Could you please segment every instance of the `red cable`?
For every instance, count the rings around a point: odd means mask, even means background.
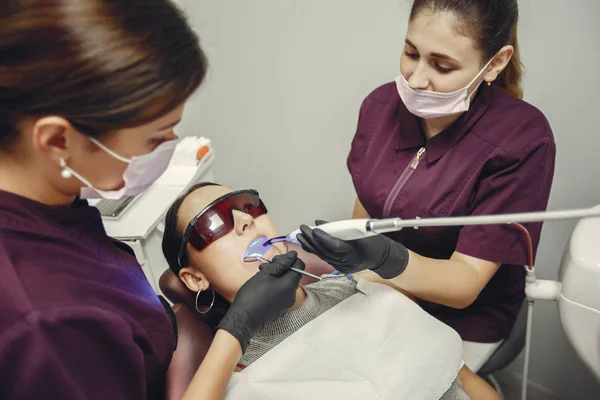
[[[522,225],[518,223],[511,223],[510,225],[515,227],[521,231],[525,239],[527,245],[528,261],[529,265],[527,266],[529,270],[533,270],[533,249],[531,237],[527,229]]]

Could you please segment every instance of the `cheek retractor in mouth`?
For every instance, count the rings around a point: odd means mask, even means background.
[[[267,241],[267,237],[259,237],[251,242],[247,248],[243,256],[243,262],[254,262],[260,260],[270,263],[272,261],[264,257],[272,246],[269,244],[264,245]],[[319,281],[322,279],[315,275],[299,269],[291,267],[290,269],[300,274],[310,277]]]
[[[243,256],[243,262],[254,262],[260,260],[271,262],[271,261],[265,258],[266,253],[271,249],[271,245],[265,245],[267,238],[265,237],[258,237],[250,243],[245,252]]]

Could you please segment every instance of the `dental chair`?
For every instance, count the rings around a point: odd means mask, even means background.
[[[180,399],[206,354],[211,344],[213,337],[213,333],[209,326],[202,320],[195,310],[195,294],[187,289],[171,270],[165,270],[159,280],[159,286],[163,293],[173,304],[172,308],[177,324],[177,347],[174,353],[167,373],[166,384],[166,400],[176,400]],[[307,267],[307,271],[319,276],[333,271],[333,268],[323,268]],[[303,277],[300,283],[304,285],[315,281],[308,277]]]
[[[177,346],[167,373],[167,386],[166,400],[179,399],[182,395],[205,356],[213,339],[213,332],[196,312],[194,303],[195,297],[170,270],[165,270],[159,280],[159,286],[163,293],[173,304],[172,308],[177,322],[178,338]],[[505,368],[517,357],[524,348],[525,342],[527,311],[527,302],[524,300],[515,322],[508,336],[476,374],[489,381],[504,399],[500,385],[492,375]],[[317,275],[331,273],[333,268],[314,268],[307,267],[307,271]],[[314,281],[308,277],[303,277],[300,284],[307,284]]]

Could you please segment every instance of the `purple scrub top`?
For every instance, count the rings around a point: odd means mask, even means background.
[[[134,255],[117,245],[106,235],[99,212],[84,201],[76,201],[72,206],[60,207],[47,206],[0,190],[0,399],[129,399],[164,399],[164,379],[174,350],[175,333],[163,306],[146,279]]]
[[[377,88],[362,102],[358,124],[347,163],[359,199],[372,218],[400,217],[406,219],[541,211],[546,209],[553,177],[555,160],[555,145],[551,129],[545,116],[533,106],[511,95],[496,85],[481,87],[473,100],[469,110],[443,132],[428,140],[424,136],[420,119],[409,112],[402,102],[393,82]],[[474,257],[503,264],[471,306],[460,310],[420,300],[424,309],[456,330],[464,340],[487,343],[499,341],[506,337],[512,326],[524,298],[525,276],[523,265],[527,264],[526,246],[519,231],[509,226],[438,227],[407,229],[388,235],[416,253],[430,258],[447,259],[456,251]],[[524,224],[531,234],[535,253],[539,242],[541,223]]]

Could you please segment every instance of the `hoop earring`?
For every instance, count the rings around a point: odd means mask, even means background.
[[[61,172],[61,177],[64,179],[69,179],[73,176],[71,172],[67,169],[67,165],[66,161],[62,158],[60,158],[59,163],[62,169]]]
[[[210,304],[206,310],[205,311],[201,311],[199,307],[198,302],[200,294],[205,291],[199,290],[197,293],[195,300],[195,305],[196,311],[200,314],[205,314],[209,312],[212,308],[214,304],[215,300],[215,293],[213,289],[209,287],[210,290],[212,294],[212,298]]]

